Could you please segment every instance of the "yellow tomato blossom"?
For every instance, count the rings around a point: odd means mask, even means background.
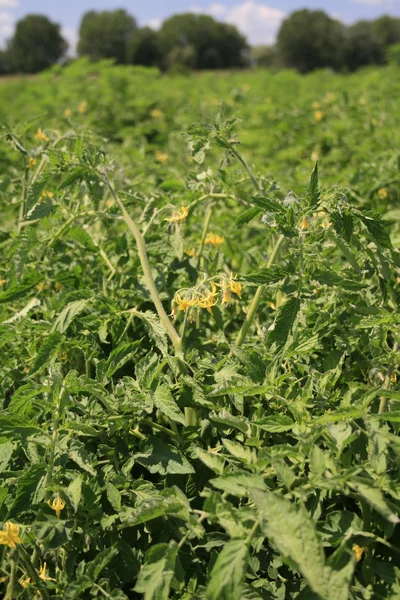
[[[159,109],[155,109],[151,110],[150,114],[152,118],[159,118],[163,117],[163,112]]]
[[[354,546],[353,544],[352,550],[355,555],[356,559],[356,562],[358,562],[361,560],[364,553],[366,549],[365,547],[360,547],[359,545],[355,544]]]
[[[217,248],[221,246],[224,241],[224,237],[221,236],[217,234],[209,233],[206,238],[205,241],[206,244],[210,244]]]
[[[189,249],[185,250],[185,254],[190,257],[196,257],[197,255],[197,254],[196,250],[192,248],[187,248]]]
[[[53,578],[49,577],[46,576],[46,566],[47,566],[46,562],[44,562],[39,572],[39,577],[44,581],[57,581]]]
[[[64,115],[66,118],[70,118],[72,114],[72,110],[69,108],[68,108],[64,111]]]
[[[37,132],[34,137],[40,141],[46,142],[50,140],[49,139],[47,135],[43,133],[42,129],[40,128],[38,128]]]
[[[61,511],[64,509],[65,505],[65,501],[61,498],[58,496],[54,498],[52,502],[48,501],[48,505],[49,505],[51,509],[55,511],[57,518],[60,518]]]
[[[168,161],[169,157],[169,156],[167,153],[159,151],[158,150],[155,154],[155,156],[156,160],[164,164],[165,163]]]
[[[31,582],[31,578],[29,577],[25,578],[21,578],[19,581],[19,583],[23,589],[25,589],[29,586]]]
[[[322,120],[324,118],[325,114],[324,112],[320,110],[316,110],[314,113],[314,120],[318,122]]]
[[[301,221],[300,229],[304,231],[308,230],[310,226],[310,220],[307,214],[303,218],[302,223]]]
[[[0,533],[0,544],[8,546],[13,549],[15,549],[17,544],[21,544],[22,542],[19,533],[19,529],[20,531],[19,525],[12,523],[9,521],[5,523],[4,528]]]
[[[237,281],[231,276],[230,280],[229,281],[229,288],[231,292],[235,294],[241,299],[242,285],[241,283]]]
[[[33,157],[29,157],[28,160],[28,165],[29,169],[32,169],[37,163],[37,159]]]
[[[217,293],[216,294],[217,289],[215,283],[211,282],[211,287],[212,289],[207,293],[202,295],[198,300],[198,304],[201,308],[205,308],[207,311],[211,313],[211,307],[215,305],[217,302],[217,297],[216,299]]]
[[[190,308],[196,305],[197,301],[196,297],[193,295],[187,294],[182,298],[179,293],[177,293],[174,298],[174,302],[178,307],[180,311],[181,309],[184,313],[185,312]]]
[[[53,199],[54,194],[53,192],[49,190],[44,190],[46,191],[43,191],[40,197],[40,199],[47,198],[51,199],[52,197]]]
[[[2,279],[0,279],[0,287],[7,281],[3,279]]]
[[[385,188],[380,188],[378,191],[378,196],[380,199],[384,199],[388,198],[389,194],[388,189],[384,187]]]
[[[188,209],[184,206],[183,205],[176,211],[174,211],[172,216],[168,218],[164,219],[169,222],[177,223],[186,219],[189,213],[188,214]]]
[[[82,114],[83,114],[87,111],[88,105],[87,101],[82,101],[78,106],[78,112]]]

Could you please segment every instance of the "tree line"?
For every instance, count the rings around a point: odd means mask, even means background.
[[[158,31],[147,27],[139,27],[135,18],[123,9],[109,11],[89,11],[83,15],[80,26],[77,53],[94,61],[106,58],[112,59],[118,64],[128,64],[158,67],[162,70],[209,69],[241,68],[251,66],[275,68],[293,68],[304,73],[319,68],[330,68],[340,71],[353,71],[363,66],[384,64],[392,54],[396,44],[400,44],[400,19],[385,15],[373,21],[360,21],[348,27],[328,15],[324,11],[303,9],[293,12],[282,22],[275,45],[251,47],[246,39],[235,26],[218,21],[207,15],[190,13],[178,14],[166,19]],[[36,73],[66,59],[68,45],[61,33],[60,26],[43,15],[26,15],[17,23],[14,34],[0,54],[0,73]]]

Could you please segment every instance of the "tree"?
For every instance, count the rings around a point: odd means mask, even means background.
[[[351,71],[353,71],[360,67],[372,64],[383,64],[385,61],[385,50],[384,46],[374,31],[373,23],[366,21],[361,21],[347,28],[343,55],[344,66]]]
[[[121,64],[126,63],[128,59],[128,44],[131,37],[137,28],[136,20],[123,9],[112,11],[89,11],[83,15],[79,31],[78,54],[81,56],[89,56],[93,61],[105,58],[110,58]]]
[[[17,22],[14,34],[9,45],[9,54],[11,63],[14,70],[18,72],[31,73],[36,73],[51,66],[62,58],[68,47],[67,43],[60,33],[60,26],[50,21],[46,16],[40,15],[28,15]]]
[[[385,48],[386,48],[394,44],[400,43],[400,19],[398,18],[391,17],[387,15],[384,15],[371,22],[371,26],[374,33]]]
[[[259,45],[251,48],[251,62],[254,66],[274,69],[280,67],[280,58],[279,53],[276,47],[277,46]]]
[[[160,32],[160,45],[164,58],[164,67],[170,67],[182,56],[189,57],[190,61],[188,65],[196,69],[210,69],[240,67],[245,66],[248,59],[247,55],[248,47],[246,40],[234,26],[218,22],[208,15],[185,13],[183,14],[175,15],[163,22]]]
[[[144,27],[134,32],[128,43],[128,62],[134,64],[148,66],[160,66],[162,61],[162,56],[159,39],[159,33],[148,27]]]
[[[284,20],[278,34],[277,46],[285,65],[303,72],[307,72],[319,68],[330,67],[334,69],[340,68],[342,64],[342,49],[345,37],[345,28],[341,23],[330,17],[323,10],[312,11],[304,9],[292,13]]]

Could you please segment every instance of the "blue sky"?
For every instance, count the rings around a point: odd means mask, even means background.
[[[235,24],[248,38],[251,43],[256,44],[273,42],[281,22],[288,13],[299,8],[322,9],[346,23],[350,23],[360,19],[372,19],[382,14],[400,16],[400,0],[315,0],[198,0],[150,0],[146,2],[136,0],[0,0],[0,44],[12,34],[15,21],[29,13],[43,13],[62,25],[64,35],[74,46],[81,16],[86,11],[92,9],[102,10],[118,8],[125,8],[138,19],[139,24],[149,24],[157,28],[163,19],[174,13],[192,11],[210,14],[218,19]]]

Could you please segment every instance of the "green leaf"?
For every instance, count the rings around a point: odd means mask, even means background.
[[[65,307],[56,319],[52,327],[52,331],[58,331],[61,333],[65,333],[69,326],[75,318],[77,316],[84,310],[88,302],[87,298],[71,302]]]
[[[46,199],[40,202],[39,202],[32,207],[27,214],[25,218],[26,221],[31,221],[44,218],[51,214],[55,210],[55,206],[50,199]]]
[[[252,499],[259,511],[262,519],[261,524],[262,531],[277,548],[286,562],[301,573],[315,593],[319,594],[324,600],[330,598],[329,581],[329,574],[326,569],[324,551],[316,532],[314,521],[310,518],[302,504],[299,509],[290,502],[276,493],[251,489],[250,494]]]
[[[167,474],[187,474],[194,473],[194,469],[182,453],[177,448],[165,443],[159,439],[151,436],[146,443],[144,451],[135,455],[135,461],[148,469],[150,473],[158,473],[163,475]]]
[[[32,280],[28,282],[24,282],[10,286],[7,290],[0,295],[0,304],[5,303],[19,299],[24,297],[34,288],[40,280],[40,275],[38,274],[34,277],[32,277]]]
[[[247,541],[242,539],[232,539],[224,546],[217,559],[212,570],[210,579],[206,591],[206,596],[207,600],[242,600],[242,588],[247,569],[249,549],[249,545]]]
[[[146,557],[146,561],[141,570],[134,591],[144,594],[144,600],[167,600],[170,596],[170,591],[172,579],[174,575],[176,560],[178,552],[178,546],[175,541],[170,541],[169,544],[163,543],[151,547]]]
[[[286,277],[291,274],[291,270],[287,268],[281,266],[279,267],[264,267],[255,273],[250,274],[243,277],[246,281],[249,281],[260,285],[267,284],[273,284],[277,283],[281,281]]]
[[[332,271],[326,269],[324,270],[317,270],[312,273],[312,277],[318,281],[322,284],[339,287],[353,291],[356,291],[364,289],[368,286],[358,281],[344,278]]]
[[[53,331],[43,343],[40,347],[33,366],[28,375],[31,376],[37,373],[50,363],[54,355],[58,349],[63,339],[63,337],[59,331]]]
[[[9,463],[11,459],[13,451],[13,443],[10,441],[0,444],[0,473],[4,471]]]
[[[26,471],[19,475],[18,479],[17,490],[14,495],[14,499],[7,516],[8,519],[15,518],[30,508],[33,496],[41,480],[45,473],[45,465],[35,464],[29,467]]]
[[[348,484],[354,490],[370,505],[390,522],[396,524],[400,522],[399,517],[394,512],[385,499],[382,492],[378,488],[374,487],[372,481],[370,486],[360,482],[352,482]]]
[[[293,428],[294,422],[290,417],[284,415],[276,414],[266,417],[261,420],[253,421],[253,424],[261,429],[269,432],[274,433],[282,432],[290,430]]]
[[[257,207],[253,207],[248,209],[242,213],[236,218],[235,225],[236,228],[241,227],[241,226],[246,224],[261,213],[261,209]]]
[[[315,210],[318,206],[320,202],[320,195],[318,175],[318,161],[316,161],[315,165],[310,177],[309,183],[308,194],[309,206],[311,210]]]
[[[110,482],[106,482],[106,491],[108,500],[115,511],[118,512],[121,510],[121,494],[117,488]]]
[[[78,509],[81,498],[82,491],[82,487],[83,479],[81,475],[78,475],[69,485],[67,489],[67,493],[71,503],[71,505],[76,513]]]
[[[109,379],[133,357],[141,343],[141,340],[136,340],[138,341],[125,343],[118,346],[111,352],[109,357],[107,361],[106,370],[106,377]]]
[[[196,449],[196,453],[199,459],[210,469],[216,473],[221,474],[223,473],[225,461],[224,457],[215,453],[204,450],[198,447]]]
[[[281,307],[274,324],[273,329],[270,329],[269,334],[269,343],[276,343],[281,348],[286,342],[293,327],[298,313],[300,309],[300,298],[291,298]]]
[[[184,191],[185,187],[184,183],[178,180],[166,180],[160,184],[158,187],[164,191],[177,192]]]
[[[154,394],[154,406],[159,409],[161,413],[170,419],[183,425],[185,425],[185,417],[179,408],[175,401],[169,388],[167,384],[160,384],[157,388]]]
[[[377,244],[385,248],[392,249],[392,244],[390,238],[389,232],[384,223],[379,216],[375,215],[370,215],[366,216],[361,216],[361,219],[366,226],[371,235]]]

